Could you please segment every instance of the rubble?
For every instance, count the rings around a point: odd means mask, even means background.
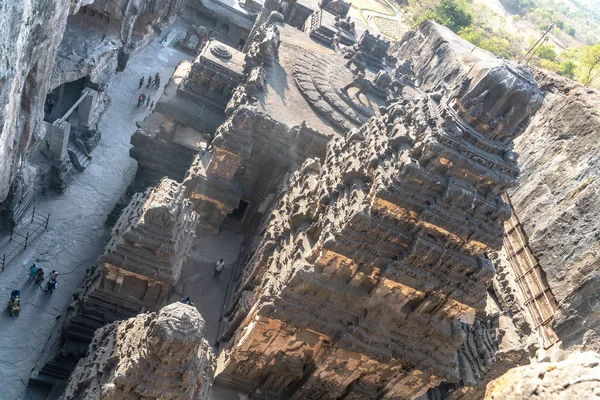
[[[109,324],[97,330],[85,358],[81,359],[72,375],[60,400],[94,400],[98,399],[111,400],[142,399],[207,400],[214,369],[214,354],[209,344],[204,337],[204,320],[195,308],[181,303],[175,303],[161,309],[156,313],[141,314],[134,318]]]

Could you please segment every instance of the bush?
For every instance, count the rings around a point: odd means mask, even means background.
[[[539,64],[540,68],[542,68],[549,71],[556,72],[557,72],[559,65],[555,62],[549,60],[543,59],[541,59]]]
[[[549,60],[550,61],[555,62],[556,60],[556,53],[554,45],[550,44],[544,44],[540,45],[536,53],[537,56],[541,59]]]
[[[439,4],[428,17],[456,32],[463,28],[470,26],[472,22],[472,16],[466,5],[468,4],[461,2],[461,3],[450,0],[441,0]]]
[[[562,62],[558,65],[557,72],[559,74],[565,76],[572,79],[574,77],[575,73],[576,65],[574,61],[570,60],[567,60]]]

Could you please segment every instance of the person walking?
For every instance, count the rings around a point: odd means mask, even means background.
[[[142,88],[143,84],[144,84],[145,78],[142,76],[140,79],[139,83],[139,87],[138,90]]]
[[[156,77],[154,81],[154,87],[157,91],[159,89],[160,85],[160,77]]]
[[[30,279],[35,279],[36,276],[38,272],[39,268],[34,262],[29,268],[29,273]]]
[[[151,101],[151,97],[149,94],[146,99],[146,106],[149,106]]]
[[[152,82],[152,78],[150,75],[148,78],[148,82],[146,88],[149,88]]]
[[[144,94],[142,93],[138,96],[138,100],[137,107],[138,107],[143,103],[144,99]]]
[[[53,270],[49,275],[49,279],[52,280],[56,280],[58,276],[58,272],[55,270]]]
[[[150,107],[151,112],[154,108],[155,104],[155,103],[156,102],[152,101]]]
[[[214,272],[214,276],[217,277],[218,277],[223,270],[224,268],[224,263],[223,259],[220,259],[215,265]]]

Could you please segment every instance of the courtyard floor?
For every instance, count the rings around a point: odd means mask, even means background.
[[[14,400],[23,399],[26,384],[44,349],[48,337],[55,327],[58,318],[72,298],[72,294],[81,283],[86,271],[95,261],[104,247],[109,231],[104,224],[108,214],[124,192],[135,174],[135,161],[129,157],[130,137],[136,128],[135,122],[144,119],[150,112],[148,107],[136,108],[139,79],[159,72],[165,84],[180,61],[191,57],[170,47],[163,48],[155,41],[131,60],[125,71],[114,76],[108,88],[112,102],[99,125],[102,136],[102,140],[92,154],[93,160],[84,172],[76,175],[63,195],[49,194],[36,204],[36,214],[51,215],[48,230],[30,243],[26,251],[10,262],[0,277],[0,300],[7,302],[13,289],[21,289],[22,309],[20,316],[11,318],[4,307],[0,315],[0,387],[4,388],[0,398]],[[55,269],[59,272],[58,289],[52,294],[44,293],[41,288],[28,281],[27,268],[34,261],[48,272]],[[162,88],[158,91],[144,87],[143,91],[158,99]]]

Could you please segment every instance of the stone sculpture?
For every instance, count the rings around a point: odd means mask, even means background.
[[[157,313],[142,314],[137,317],[107,325],[97,330],[85,358],[80,360],[59,400],[140,400],[161,399],[184,400],[207,400],[214,369],[214,354],[209,344],[204,337],[204,320],[195,308],[181,303],[175,303],[163,308]]]
[[[193,25],[187,29],[185,38],[181,41],[178,44],[191,53],[197,55],[201,50],[205,43],[209,40],[210,32],[205,26],[200,25],[200,26]],[[197,41],[191,41],[194,36]]]
[[[364,74],[366,69],[366,64],[364,56],[362,52],[359,50],[351,54],[348,62],[344,65],[348,68],[355,74],[361,73]],[[353,71],[351,66],[354,65],[355,69]]]
[[[387,95],[387,91],[390,86],[392,82],[392,78],[390,74],[384,70],[380,70],[377,74],[372,84],[373,92],[377,95],[385,99]]]
[[[278,51],[280,43],[280,34],[277,24],[282,23],[284,19],[282,14],[276,11],[273,11],[266,22],[257,28],[251,40],[248,41],[249,49],[245,59],[246,63],[243,70],[247,73],[254,67],[265,65],[269,65],[278,58]]]
[[[438,104],[430,98],[405,100],[392,106],[360,128],[330,142],[324,164],[309,159],[294,175],[278,206],[266,218],[261,241],[242,259],[243,267],[234,296],[225,315],[221,340],[228,342],[221,354],[215,381],[251,395],[282,396],[292,399],[377,398],[415,398],[442,381],[458,381],[460,376],[455,352],[467,336],[456,321],[461,316],[484,311],[487,288],[495,271],[485,252],[502,247],[503,223],[510,215],[510,208],[500,199],[500,193],[517,184],[519,172],[515,159],[501,157],[511,146],[510,139],[521,131],[515,128],[539,107],[542,97],[530,74],[519,66],[481,64],[470,70],[469,83],[449,101]],[[484,98],[487,110],[476,113],[455,112],[452,107],[493,87],[500,94]],[[501,135],[482,124],[510,107],[509,98],[521,112],[504,125]]]
[[[373,88],[369,80],[365,78],[364,73],[359,71],[357,74],[349,84],[342,88],[343,91],[347,92],[349,88],[354,87],[359,89],[356,94],[357,97],[364,93],[366,93]]]

